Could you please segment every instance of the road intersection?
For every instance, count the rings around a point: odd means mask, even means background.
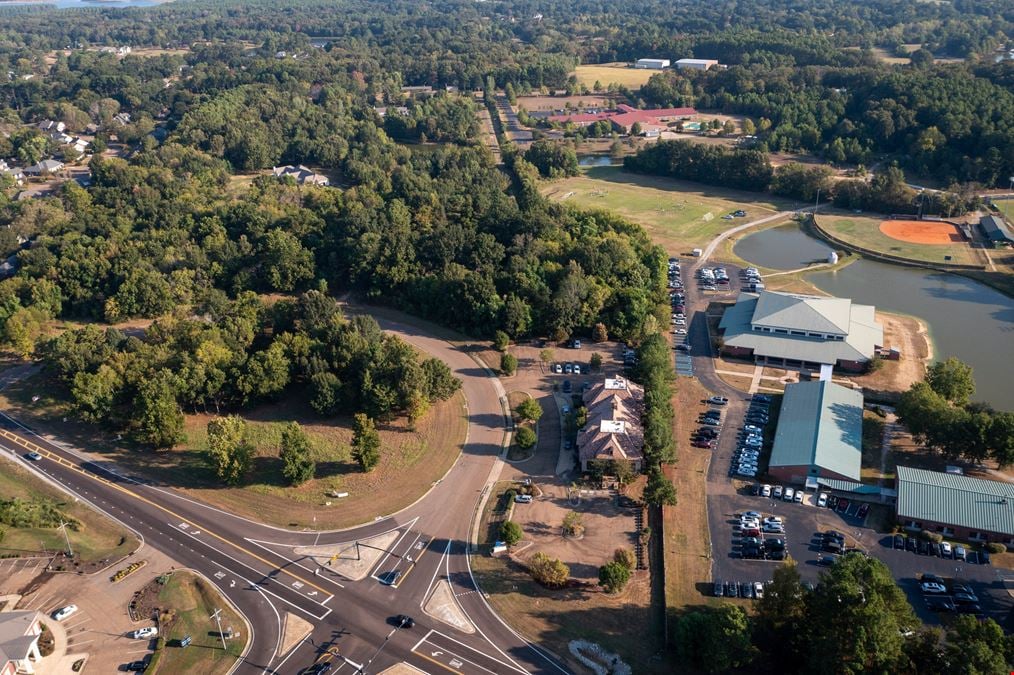
[[[251,642],[237,673],[296,673],[321,660],[332,662],[335,672],[374,673],[404,661],[424,672],[487,673],[567,673],[566,667],[508,627],[492,610],[471,575],[468,553],[474,515],[491,483],[499,477],[506,424],[499,381],[461,349],[408,324],[380,319],[381,328],[394,332],[424,352],[442,359],[462,381],[468,416],[467,439],[457,463],[424,497],[403,511],[351,530],[327,532],[292,531],[257,523],[210,506],[150,480],[121,474],[117,468],[38,434],[9,416],[0,416],[0,449],[17,456],[37,451],[44,459],[25,463],[58,486],[132,529],[149,545],[164,552],[184,566],[201,572],[239,609],[252,626]],[[396,539],[361,580],[340,575],[317,555],[298,554],[294,551],[364,541],[387,533],[396,533]],[[437,583],[448,583],[459,610],[475,630],[469,634],[422,610]],[[291,614],[313,625],[311,634],[283,654],[285,615]],[[397,626],[394,615],[411,615],[418,625],[411,629]]]

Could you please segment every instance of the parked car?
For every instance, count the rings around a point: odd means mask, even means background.
[[[837,508],[837,512],[844,514],[847,510],[850,503],[848,499],[844,498],[840,498],[838,502]]]
[[[413,618],[407,615],[402,614],[395,617],[395,622],[398,627],[410,629],[415,627],[415,622]]]
[[[793,501],[796,503],[801,503],[803,502],[804,492],[801,490],[797,490],[795,493]]]
[[[905,546],[906,550],[913,552],[917,552],[917,545],[915,537],[910,537],[906,539]]]
[[[571,363],[566,363],[564,366],[564,372],[565,374],[569,374],[573,373],[573,364]]]
[[[817,506],[822,508],[827,506],[828,498],[829,495],[826,493],[820,493],[818,499]]]
[[[786,487],[783,494],[783,501],[793,501],[795,493],[794,488]]]
[[[856,515],[859,520],[864,520],[868,513],[870,506],[868,503],[863,503],[860,507]]]
[[[762,599],[764,596],[764,585],[761,581],[756,581],[753,585],[753,596],[757,599]]]
[[[956,608],[955,604],[948,597],[928,596],[925,599],[928,610],[929,609],[936,612],[954,612]]]
[[[959,605],[978,604],[979,600],[978,597],[972,594],[962,593],[954,593],[952,596],[952,600]]]
[[[749,424],[745,424],[743,428],[747,431],[754,432],[758,434],[762,433],[762,429],[757,426]]]
[[[932,594],[944,594],[947,592],[945,587],[941,584],[934,582],[925,582],[925,581],[920,584],[920,588],[923,593]]]
[[[835,510],[837,506],[839,499],[836,495],[831,495],[828,500],[828,508]]]
[[[967,557],[967,551],[965,547],[961,545],[956,545],[953,550],[953,559],[958,560],[965,561]]]
[[[950,543],[945,541],[940,543],[940,553],[942,558],[951,559],[953,551]]]
[[[562,374],[563,372],[563,367],[560,363],[556,363],[553,367],[553,372],[557,374]]]
[[[563,392],[566,393],[570,393],[572,389],[572,388],[571,384],[569,380],[564,380],[562,383],[561,387]]]
[[[713,593],[715,597],[724,597],[724,586],[723,582],[719,580],[715,580],[713,584]]]
[[[515,495],[514,500],[517,503],[527,504],[532,503],[533,499],[532,495],[524,494]]]
[[[772,492],[772,486],[768,484],[762,485],[761,495],[765,497],[770,497]]]
[[[750,582],[740,582],[740,596],[749,599],[753,598],[753,584]]]
[[[895,534],[893,538],[893,548],[897,550],[904,550],[905,546],[905,537],[900,534]]]
[[[74,604],[70,604],[55,611],[52,615],[53,618],[58,621],[62,621],[78,611],[78,607]]]
[[[731,582],[726,582],[725,591],[725,596],[733,598],[738,597],[738,583],[729,581]]]
[[[149,639],[158,636],[158,629],[154,626],[146,626],[133,631],[128,636],[133,639]]]
[[[827,555],[820,555],[817,560],[817,565],[828,566],[832,566],[838,561],[838,556],[833,554],[829,554]]]
[[[721,420],[708,417],[710,418],[705,418],[701,420],[701,423],[706,425],[713,426],[718,426],[721,424]]]
[[[777,524],[773,523],[771,524],[763,524],[762,531],[766,534],[784,534],[785,532],[783,524]]]
[[[692,444],[693,447],[703,448],[708,449],[712,449],[716,445],[714,441],[706,440],[695,440]]]
[[[718,396],[713,396],[708,399],[709,403],[716,405],[727,405],[729,401],[728,397]]]
[[[773,487],[773,497],[777,499],[781,499],[783,495],[783,486],[777,485]]]
[[[917,543],[917,553],[921,555],[929,555],[929,549],[928,542],[920,538]]]

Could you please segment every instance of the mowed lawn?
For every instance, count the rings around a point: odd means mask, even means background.
[[[157,662],[148,671],[156,673],[200,673],[204,675],[223,675],[231,670],[242,653],[249,638],[247,627],[241,618],[210,584],[203,579],[186,571],[176,571],[161,589],[158,596],[161,606],[174,614],[163,636],[165,645],[156,655]],[[220,619],[223,632],[231,628],[240,636],[226,640],[226,650],[223,650],[217,622],[211,617],[216,610],[221,610]],[[178,641],[189,635],[193,642],[186,648],[178,646]]]
[[[114,433],[105,433],[94,425],[78,421],[73,409],[56,395],[59,385],[42,374],[9,385],[0,395],[0,404],[28,423],[71,444],[116,462],[126,469],[195,496],[206,503],[243,516],[283,527],[343,528],[371,521],[378,515],[387,515],[410,505],[448,471],[461,453],[466,429],[463,395],[459,391],[447,401],[435,403],[413,430],[403,417],[389,423],[377,423],[381,441],[381,461],[371,473],[363,473],[351,457],[351,419],[347,417],[320,418],[310,411],[305,391],[275,404],[265,404],[243,413],[254,450],[253,466],[239,487],[226,487],[217,480],[206,459],[207,425],[214,414],[189,414],[185,416],[186,441],[166,452],[131,447]],[[281,430],[288,421],[297,421],[308,435],[317,470],[314,478],[299,487],[289,487],[282,476],[279,455]],[[329,496],[334,493],[349,493],[344,497]]]
[[[949,255],[953,258],[950,262],[958,264],[979,264],[967,242],[948,244],[921,244],[905,242],[888,236],[880,231],[880,226],[883,221],[883,217],[870,217],[831,211],[818,217],[818,223],[830,233],[846,242],[887,254],[927,262],[944,263],[944,256]]]
[[[114,559],[125,555],[139,545],[136,537],[127,530],[89,507],[38,478],[5,456],[0,461],[0,498],[7,500],[17,499],[31,501],[42,499],[53,503],[59,511],[79,523],[78,530],[68,528],[67,533],[76,558],[82,562],[91,562],[104,559]],[[0,539],[0,555],[28,556],[38,554],[43,547],[48,553],[67,550],[64,532],[59,528],[17,527],[0,524],[3,535]]]
[[[639,175],[627,172],[620,167],[589,167],[579,176],[544,183],[542,193],[551,199],[580,207],[609,210],[645,227],[652,239],[671,253],[688,253],[694,247],[703,247],[722,231],[775,213],[779,206],[766,195],[741,192],[659,177]],[[723,221],[722,216],[740,209],[746,211],[747,216]]]
[[[626,63],[619,62],[615,63],[590,65],[578,65],[574,71],[578,81],[591,89],[597,80],[604,89],[612,82],[632,89],[638,89],[648,81],[652,75],[657,74],[662,71],[647,69],[637,69]]]

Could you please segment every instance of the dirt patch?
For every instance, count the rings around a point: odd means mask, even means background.
[[[901,355],[899,360],[883,360],[878,370],[868,374],[856,376],[849,376],[849,380],[859,385],[869,394],[877,395],[882,394],[886,398],[891,398],[906,390],[913,384],[924,379],[928,362],[932,355],[931,346],[926,326],[919,318],[877,311],[876,320],[881,323],[884,329],[884,348],[897,348]]]
[[[960,243],[964,242],[964,238],[955,226],[949,223],[928,221],[886,220],[882,222],[879,228],[881,232],[890,237],[904,242],[923,244],[941,244]]]

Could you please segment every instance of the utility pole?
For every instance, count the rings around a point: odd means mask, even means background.
[[[1004,212],[1005,219],[1009,220],[1009,206],[1012,199],[1014,199],[1014,176],[1011,176],[1009,180],[1010,180],[1009,194],[1007,196]]]
[[[220,619],[221,609],[216,609],[211,618],[215,619],[217,624],[218,630],[222,643],[223,651],[227,651],[227,647],[224,634],[222,630],[221,623]]]
[[[73,558],[74,555],[67,530],[67,523],[61,520],[61,528],[64,534],[67,546],[68,552],[68,557]]]
[[[815,216],[819,207],[820,188],[818,187],[816,191],[816,197],[814,210],[814,214]]]

